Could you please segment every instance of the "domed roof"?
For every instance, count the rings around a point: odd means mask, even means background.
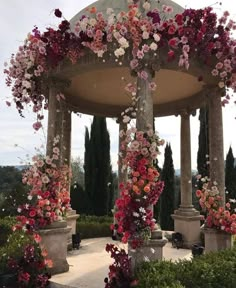
[[[72,26],[79,20],[80,20],[83,15],[88,15],[92,18],[94,14],[89,13],[88,8],[91,7],[96,7],[96,8],[98,12],[102,12],[106,18],[106,14],[107,8],[111,8],[113,9],[115,14],[117,14],[122,11],[128,11],[128,5],[127,0],[98,0],[85,8],[75,15],[70,21],[70,22]],[[173,8],[173,12],[169,14],[169,18],[171,18],[177,14],[182,13],[185,9],[176,3],[170,0],[150,0],[151,8],[152,9],[156,8],[161,11],[163,5],[171,6]]]

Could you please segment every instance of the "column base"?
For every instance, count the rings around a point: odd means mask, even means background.
[[[69,265],[66,259],[67,255],[67,236],[69,232],[71,229],[71,227],[68,227],[66,221],[58,221],[60,222],[55,222],[50,225],[49,225],[43,229],[39,230],[39,234],[43,240],[39,243],[41,247],[46,249],[48,253],[48,258],[52,260],[53,264],[53,267],[49,269],[49,271],[52,275],[60,273],[67,272],[69,269]]]
[[[67,249],[70,250],[72,249],[72,234],[76,234],[76,221],[79,217],[79,215],[78,213],[77,215],[75,210],[70,210],[67,214],[66,219],[68,228],[69,227],[71,227],[71,229],[68,234],[67,243]]]
[[[167,243],[167,239],[165,238],[161,238],[163,239],[151,239],[145,242],[142,246],[142,247],[136,249],[132,249],[130,245],[128,245],[128,253],[131,258],[131,263],[132,271],[134,271],[137,266],[138,265],[143,262],[159,260],[162,260],[163,256],[163,248],[166,244]]]
[[[193,208],[189,207],[189,209],[185,209],[180,207],[180,209],[176,210],[174,214],[170,215],[174,220],[174,228],[175,232],[180,232],[183,236],[183,242],[184,240],[183,246],[184,248],[191,249],[193,244],[199,243],[200,241],[200,221],[202,218],[198,211]]]
[[[233,247],[233,236],[230,234],[223,231],[218,230],[214,229],[207,228],[203,228],[202,230],[204,234],[205,242],[205,252],[207,253],[212,252],[216,252],[220,250],[228,249],[232,249]]]

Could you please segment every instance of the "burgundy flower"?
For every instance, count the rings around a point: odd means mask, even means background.
[[[59,9],[55,9],[54,13],[56,17],[61,18],[62,17],[62,13]]]

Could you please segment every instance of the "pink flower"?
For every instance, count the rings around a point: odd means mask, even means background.
[[[42,126],[41,122],[35,122],[33,125],[33,127],[36,131],[40,129]]]
[[[144,80],[147,80],[148,78],[148,73],[146,71],[142,70],[141,72],[138,72],[138,77]]]
[[[153,91],[155,91],[157,86],[155,82],[150,82],[149,85],[149,89]]]

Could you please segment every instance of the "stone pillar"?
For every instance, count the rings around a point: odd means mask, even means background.
[[[126,132],[127,130],[127,124],[122,121],[122,119],[117,120],[117,122],[118,124],[119,122],[119,146],[118,163],[118,185],[127,181],[127,168],[122,167],[122,159],[125,155],[124,156],[125,152],[126,151],[122,150],[122,143],[125,137],[126,136],[121,137],[120,134],[122,131]]]
[[[47,139],[47,143],[46,154],[51,157],[52,157],[54,144],[54,140],[56,136],[60,136],[61,138],[62,130],[62,122],[61,103],[57,99],[58,90],[54,87],[53,86],[49,88],[49,94],[48,115],[48,122]],[[60,141],[57,147],[60,148]],[[57,164],[59,164],[59,160]]]
[[[149,68],[144,71],[147,73],[147,80],[143,79],[139,77],[137,79],[137,100],[138,98],[137,107],[138,108],[137,113],[136,124],[137,130],[145,132],[149,130],[149,128],[153,128],[153,104],[152,93],[149,87],[149,84],[152,80],[152,72]],[[156,229],[152,232],[151,239],[145,242],[142,247],[138,248],[139,249],[134,250],[129,246],[128,248],[129,254],[131,257],[131,263],[132,269],[134,272],[135,267],[141,262],[146,260],[147,257],[151,261],[159,259],[162,259],[163,252],[163,248],[167,242],[167,240],[163,238],[162,231]],[[152,209],[153,211],[153,207],[149,207]]]
[[[71,162],[71,112],[66,104],[67,103],[62,103],[61,111],[62,115],[62,124],[61,131],[62,129],[61,140],[61,154],[61,158],[60,160],[62,165],[65,164],[69,166],[70,166]]]
[[[220,194],[222,198],[222,206],[225,202],[225,182],[224,159],[223,135],[222,109],[220,90],[212,90],[208,98],[209,116],[209,148],[210,164],[209,168],[210,172],[210,178],[211,184],[215,185],[214,182],[216,182]]]
[[[188,111],[183,111],[181,114],[181,147],[180,151],[181,155],[181,203],[179,209],[175,211],[172,217],[174,220],[175,232],[179,232],[183,235],[184,243],[185,248],[191,248],[192,245],[200,241],[200,221],[201,217],[198,211],[193,207],[192,202],[192,181],[191,158],[191,146],[190,123],[190,116]]]
[[[153,128],[153,102],[151,90],[149,88],[149,82],[151,82],[152,78],[151,74],[149,70],[146,70],[147,76],[148,74],[148,78],[147,80],[141,79],[139,76],[137,79],[137,90],[138,104],[138,108],[136,122],[136,126],[139,131],[141,131],[145,132],[148,130],[148,126],[152,128]]]
[[[68,165],[69,168],[71,164],[71,112],[65,101],[64,101],[62,102],[61,103],[61,119],[62,123],[61,130],[60,153],[61,151],[60,158],[60,164],[63,165]],[[72,234],[76,234],[76,223],[79,216],[74,209],[67,212],[67,214],[66,219],[68,227],[70,227],[71,228],[68,234],[67,241],[67,245],[68,249],[72,249]],[[71,184],[69,181],[68,186],[68,191],[70,191],[70,188]]]

